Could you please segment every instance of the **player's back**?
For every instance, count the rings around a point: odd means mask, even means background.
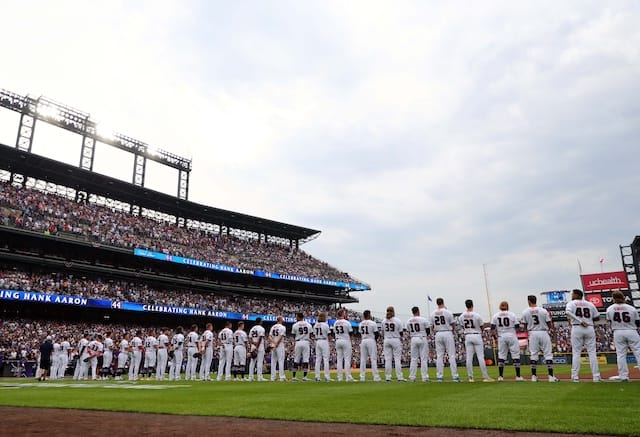
[[[260,325],[256,325],[251,328],[249,332],[249,336],[254,343],[257,343],[260,337],[264,337],[265,335],[265,328]]]
[[[606,316],[611,325],[612,330],[637,330],[636,321],[638,318],[638,314],[635,308],[627,304],[619,304],[617,303],[612,305],[607,309]]]
[[[247,333],[243,330],[236,330],[234,334],[234,341],[236,346],[244,346],[247,341]]]
[[[452,313],[446,309],[437,309],[432,313],[431,318],[431,323],[435,332],[443,332],[452,331],[454,321]]]
[[[548,327],[547,323],[550,319],[549,314],[547,310],[543,308],[535,306],[536,307],[529,307],[524,310],[523,313],[522,319],[526,326],[528,331],[548,331]]]
[[[350,332],[352,332],[352,328],[349,322],[345,319],[339,319],[334,323],[333,330],[337,341],[338,340],[350,340]]]
[[[403,329],[401,321],[397,317],[393,317],[389,319],[385,319],[382,323],[382,329],[383,335],[385,339],[400,338]]]
[[[597,308],[590,302],[585,300],[579,299],[575,299],[567,303],[566,312],[574,315],[578,320],[577,322],[570,319],[569,321],[574,324],[582,322],[593,327],[594,323],[594,319],[599,319],[599,314]]]
[[[492,320],[492,324],[496,329],[499,336],[504,335],[515,335],[517,322],[516,318],[514,313],[510,311],[500,311],[494,315]]]
[[[427,335],[428,323],[427,319],[423,317],[419,316],[412,316],[407,322],[406,326],[409,333],[411,337],[424,337]]]
[[[310,335],[312,331],[312,327],[308,322],[304,321],[298,321],[293,325],[292,330],[296,341],[308,341]]]
[[[317,322],[313,327],[313,333],[316,340],[327,340],[329,335],[330,329],[329,325],[325,322]]]
[[[464,311],[459,317],[459,322],[462,327],[464,334],[481,334],[482,327],[483,323],[482,317],[478,313],[471,311]]]
[[[361,335],[362,340],[371,339],[375,339],[375,333],[378,331],[378,327],[375,321],[368,319],[364,319],[366,320],[361,321],[359,325],[359,331]]]
[[[174,349],[174,350],[178,350],[178,351],[183,349],[184,341],[184,335],[180,333],[176,333],[172,338],[172,345]]]

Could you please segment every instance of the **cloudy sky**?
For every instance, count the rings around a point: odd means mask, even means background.
[[[306,251],[372,285],[372,291],[360,293],[357,309],[371,308],[378,316],[391,303],[404,318],[413,304],[427,308],[426,297],[444,297],[450,309],[460,311],[466,298],[474,298],[485,317],[505,298],[517,312],[526,307],[526,294],[578,287],[578,258],[586,272],[605,270],[621,270],[619,247],[640,233],[640,143],[640,5],[634,1],[461,2],[449,1],[107,1],[1,1],[2,24],[0,87],[22,94],[43,95],[90,113],[101,125],[194,160],[189,200],[322,230],[320,237],[304,247]],[[34,151],[78,165],[80,139],[40,124],[36,130]],[[129,180],[133,158],[98,145],[96,170]],[[177,174],[150,165],[147,186],[175,195]],[[14,145],[18,119],[15,113],[0,109],[0,142]],[[485,289],[483,264],[488,276],[489,301]]]

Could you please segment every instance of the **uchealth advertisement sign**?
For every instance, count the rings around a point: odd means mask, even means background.
[[[613,304],[612,292],[607,291],[605,292],[587,293],[584,298],[592,303],[593,303],[600,312],[606,311],[609,306]],[[627,291],[622,292],[627,300],[627,302],[631,302],[631,292]]]
[[[628,289],[629,286],[626,274],[623,270],[618,272],[610,272],[591,274],[585,274],[581,275],[583,290],[588,293],[589,292],[604,290],[611,290]]]

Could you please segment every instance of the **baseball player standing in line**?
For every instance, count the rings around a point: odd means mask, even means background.
[[[205,329],[200,338],[201,342],[201,347],[200,351],[202,356],[201,361],[199,377],[201,381],[211,381],[211,366],[213,358],[214,343],[213,328],[212,323],[207,323]]]
[[[269,342],[271,349],[271,381],[276,381],[276,364],[278,368],[279,378],[280,381],[286,381],[284,366],[285,358],[285,343],[286,329],[283,324],[283,317],[278,315],[277,322],[271,328],[269,334]]]
[[[351,375],[351,368],[352,348],[351,337],[353,329],[350,323],[346,318],[347,317],[345,308],[338,311],[338,319],[334,324],[333,331],[336,341],[335,346],[336,350],[337,362],[336,366],[337,370],[337,381],[341,382],[344,374],[346,382],[355,382]]]
[[[125,372],[129,351],[129,341],[130,335],[127,331],[124,335],[119,344],[118,365],[115,380],[122,380],[122,376]]]
[[[310,348],[310,335],[313,328],[304,318],[303,313],[296,313],[296,322],[292,328],[292,333],[295,339],[294,354],[294,358],[293,381],[297,381],[297,371],[302,369],[303,373],[302,381],[308,381],[307,375],[309,370]]]
[[[196,380],[196,373],[199,355],[198,350],[199,335],[198,334],[198,327],[195,323],[191,326],[191,330],[188,334],[185,341],[187,348],[187,363],[185,371],[185,380]]]
[[[515,314],[509,310],[509,305],[507,301],[502,301],[499,306],[500,311],[493,316],[491,323],[491,329],[494,335],[497,333],[498,339],[498,362],[499,374],[498,381],[504,381],[503,375],[505,362],[510,352],[515,369],[516,375],[516,381],[525,381],[521,376],[520,359],[520,353],[519,342],[516,335],[516,331],[519,327]]]
[[[156,366],[156,380],[160,381],[164,380],[164,378],[168,361],[168,350],[170,346],[168,334],[170,329],[163,327],[158,337],[157,363]]]
[[[361,335],[360,354],[360,381],[363,382],[366,380],[366,368],[367,360],[370,360],[373,380],[377,382],[381,380],[378,372],[377,363],[377,339],[380,335],[377,323],[372,320],[371,311],[366,309],[363,313],[363,319],[359,324],[359,331]]]
[[[421,367],[421,378],[423,383],[429,381],[428,366],[429,347],[428,338],[430,329],[428,320],[420,315],[419,307],[415,306],[411,309],[412,313],[412,317],[407,321],[406,328],[410,335],[411,343],[410,356],[411,354],[409,381],[414,382],[417,375],[417,365],[419,360]]]
[[[141,337],[143,335],[141,330],[137,330],[134,336],[131,340],[129,344],[129,354],[130,358],[129,371],[129,381],[137,381],[141,362],[142,360],[142,353],[144,349],[144,345],[143,341]]]
[[[155,332],[151,329],[144,341],[144,371],[147,379],[151,379],[151,374],[155,371],[157,356],[158,345],[158,341],[155,336]]]
[[[236,380],[244,380],[247,363],[247,345],[248,337],[244,329],[244,321],[238,321],[237,329],[234,333],[234,351],[233,356],[234,378]]]
[[[637,329],[640,328],[640,321],[637,310],[633,307],[625,303],[625,295],[619,290],[612,293],[614,304],[609,307],[606,312],[606,318],[610,323],[613,334],[617,357],[618,375],[621,382],[629,382],[629,371],[627,361],[627,352],[630,348],[635,357],[636,363],[640,363],[640,336]]]
[[[577,288],[572,291],[572,301],[568,302],[566,306],[566,316],[571,325],[572,368],[572,382],[579,382],[580,358],[583,348],[585,348],[588,354],[593,381],[600,381],[600,375],[596,352],[596,339],[594,327],[594,321],[599,320],[599,313],[597,309],[591,302],[583,300],[583,292]]]
[[[438,307],[431,315],[431,324],[435,332],[435,336],[437,381],[442,383],[444,376],[444,354],[447,353],[453,382],[460,382],[457,367],[455,345],[453,334],[453,330],[455,326],[455,319],[451,312],[446,309],[443,298],[437,298],[436,303]]]
[[[264,381],[263,374],[263,366],[265,350],[264,345],[265,330],[262,324],[262,318],[258,317],[255,322],[256,323],[249,332],[249,338],[251,358],[249,366],[249,381],[253,381],[254,377],[254,370],[257,372],[257,381]]]
[[[107,380],[111,372],[111,367],[113,359],[113,353],[114,343],[111,337],[112,333],[110,332],[106,332],[104,337],[103,344],[103,349],[104,349],[102,357],[103,357],[102,367],[100,372],[103,380]]]
[[[324,367],[325,381],[331,382],[329,364],[329,344],[328,339],[330,328],[327,322],[327,312],[323,312],[318,315],[317,321],[313,327],[313,335],[316,341],[315,346],[315,379],[318,383],[321,379],[321,362]]]
[[[103,355],[104,347],[102,342],[103,338],[102,335],[98,334],[95,339],[90,342],[87,347],[90,369],[91,367],[91,376],[94,381],[98,380],[98,370],[97,372],[98,358]]]
[[[80,373],[78,379],[81,380],[87,380],[89,371],[90,363],[89,364],[90,359],[90,355],[88,349],[90,342],[88,338],[89,334],[87,333],[84,339],[86,341],[86,345],[82,349],[83,352],[81,353],[79,358],[80,364]]]
[[[473,357],[475,353],[477,357],[483,378],[483,382],[492,382],[493,380],[488,374],[485,361],[484,352],[484,344],[482,336],[482,331],[485,327],[484,321],[480,315],[474,311],[473,301],[468,298],[465,302],[466,311],[460,315],[458,321],[463,330],[465,340],[466,362],[466,366],[469,382],[474,382]]]
[[[90,334],[86,331],[85,331],[75,347],[76,362],[75,367],[73,379],[78,380],[82,378],[83,360],[85,356],[85,350],[89,342],[88,338]]]
[[[178,326],[171,340],[171,351],[172,355],[171,362],[172,364],[170,368],[169,377],[170,381],[174,380],[177,381],[181,380],[181,372],[183,361],[183,354],[185,338],[183,333],[185,329],[181,326]]]
[[[50,374],[50,380],[54,380],[58,379],[58,376],[60,369],[62,361],[62,347],[60,343],[57,338],[53,339],[52,349]]]
[[[401,364],[402,348],[401,338],[403,330],[402,322],[395,315],[395,310],[393,306],[388,306],[386,310],[386,317],[382,324],[382,331],[384,339],[383,343],[383,347],[385,363],[385,379],[387,382],[391,381],[393,367],[395,363],[396,377],[397,381],[404,381]]]
[[[68,365],[69,359],[69,355],[72,348],[66,336],[62,336],[61,348],[62,350],[61,361],[58,376],[57,374],[57,379],[64,379],[65,375]]]
[[[232,321],[226,321],[225,326],[218,334],[219,348],[219,364],[218,368],[217,381],[221,381],[224,373],[224,376],[225,381],[231,381],[231,368],[233,357],[233,340]]]
[[[531,372],[532,374],[531,381],[535,382],[538,380],[537,373],[537,364],[540,353],[543,354],[547,368],[549,382],[558,382],[558,380],[554,375],[552,345],[549,330],[553,329],[553,323],[548,311],[545,309],[537,306],[537,299],[535,295],[529,295],[527,298],[529,306],[523,312],[522,319],[529,333],[529,346],[531,365]]]

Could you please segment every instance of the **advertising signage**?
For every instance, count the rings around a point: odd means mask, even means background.
[[[603,290],[613,290],[628,289],[629,285],[626,273],[623,270],[618,272],[608,272],[592,274],[586,274],[580,275],[582,283],[583,289],[586,293]]]

